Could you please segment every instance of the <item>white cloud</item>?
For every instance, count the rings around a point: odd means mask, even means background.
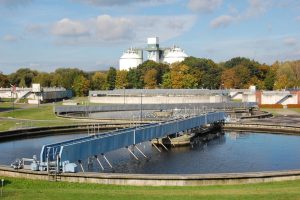
[[[207,13],[211,12],[215,10],[221,6],[223,2],[223,0],[190,0],[188,3],[188,8],[192,10],[193,11],[203,13]]]
[[[133,34],[133,31],[134,27],[132,21],[123,17],[115,18],[112,17],[108,15],[101,15],[96,18],[96,19],[92,20],[92,25],[95,25],[95,34],[98,39],[103,40],[110,40],[108,41],[116,40],[120,40],[131,38]]]
[[[61,44],[71,44],[94,43],[110,43],[126,41],[132,40],[136,43],[143,41],[150,36],[159,36],[162,41],[176,37],[180,35],[184,32],[190,29],[196,20],[196,17],[192,15],[172,16],[139,16],[117,17],[113,17],[109,15],[101,15],[94,18],[79,21],[70,19],[63,19],[54,24],[51,33],[56,36],[57,42]]]
[[[297,39],[293,37],[286,37],[288,38],[284,38],[283,41],[285,45],[291,46],[295,46],[297,43]]]
[[[3,40],[7,42],[14,42],[18,40],[19,39],[15,36],[10,34],[5,35],[3,36]]]
[[[259,0],[248,0],[248,7],[243,11],[238,12],[234,7],[229,7],[229,9],[232,14],[230,15],[222,15],[212,20],[210,24],[212,28],[217,28],[226,27],[233,23],[234,22],[239,22],[250,19],[250,18],[257,17],[265,13],[268,9],[268,8],[272,6],[272,0],[263,0],[265,1]]]
[[[226,27],[230,25],[230,24],[234,22],[235,18],[229,15],[223,15],[221,16],[220,16],[211,21],[210,26],[211,24],[211,27],[215,28]]]
[[[270,0],[248,0],[248,3],[249,5],[245,13],[240,17],[244,18],[255,17],[260,15],[266,12],[268,8],[270,8],[272,5],[272,1]]]
[[[73,20],[67,19],[69,18],[65,18],[55,23],[52,29],[52,33],[55,35],[62,36],[83,36],[88,34],[88,30],[84,23],[79,21]]]

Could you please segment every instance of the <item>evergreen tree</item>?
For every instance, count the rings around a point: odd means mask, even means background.
[[[116,77],[117,72],[115,68],[111,67],[110,67],[107,74],[107,82],[108,90],[112,90],[115,89]]]

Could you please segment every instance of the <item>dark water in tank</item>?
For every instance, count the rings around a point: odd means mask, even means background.
[[[147,157],[146,159],[135,148],[134,152],[140,160],[137,160],[124,148],[106,154],[106,156],[113,166],[111,170],[103,158],[99,158],[105,168],[105,172],[130,173],[163,174],[161,173],[172,174],[185,174],[208,173],[237,172],[253,172],[260,171],[281,170],[300,169],[300,136],[242,132],[244,133],[228,132],[223,135],[209,142],[187,147],[173,148],[167,151],[158,152],[149,142],[140,144],[137,147],[142,150]],[[39,138],[31,138],[14,141],[8,141],[0,143],[0,164],[4,164],[8,165],[16,159],[24,157],[31,158],[33,154],[39,155],[42,145],[84,136],[88,134],[78,134],[74,135],[68,135],[50,136]],[[102,172],[97,162],[92,160],[88,163],[88,158],[84,162],[84,167],[86,171],[97,171]]]

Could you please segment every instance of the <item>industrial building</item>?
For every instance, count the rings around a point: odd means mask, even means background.
[[[197,89],[150,89],[152,90],[144,89],[122,89],[99,91],[89,91],[89,100],[91,103],[116,104],[138,104],[142,102],[144,104],[178,104],[205,103],[227,103],[231,101],[236,101],[245,103],[250,102],[255,102],[259,105],[273,105],[281,107],[300,107],[300,90],[290,91],[257,91],[254,86],[249,89],[237,89],[219,90]]]
[[[123,54],[120,58],[119,65],[119,69],[122,70],[128,70],[131,68],[135,68],[139,65],[143,63],[144,59],[143,51],[147,51],[147,59],[150,60],[160,63],[173,64],[171,63],[179,62],[183,61],[188,56],[182,49],[177,46],[174,45],[173,47],[165,48],[161,48],[159,45],[159,39],[158,37],[154,37],[152,38],[148,38],[147,43],[147,47],[145,48],[130,48],[126,51]]]
[[[9,88],[0,88],[0,102],[2,98],[5,99],[14,99],[15,104],[21,100],[22,99],[26,99],[29,104],[39,104],[45,102],[50,102],[59,100],[72,98],[72,91],[61,87],[56,87],[50,88],[46,87],[42,88],[39,84],[32,84],[32,88],[22,88],[16,87],[15,89]]]

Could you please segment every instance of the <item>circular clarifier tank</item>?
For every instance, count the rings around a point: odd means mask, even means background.
[[[300,136],[266,133],[244,132],[227,132],[215,139],[208,142],[198,142],[191,146],[176,148],[172,148],[168,151],[158,152],[149,141],[138,145],[139,149],[148,157],[144,158],[136,149],[134,152],[139,159],[137,160],[124,148],[105,154],[113,166],[113,170],[106,166],[104,171],[100,170],[99,166],[97,162],[92,162],[88,165],[87,158],[83,163],[86,171],[127,173],[150,174],[196,174],[219,173],[244,172],[274,171],[300,169]],[[21,158],[23,157],[30,158],[34,155],[38,156],[43,145],[80,137],[88,135],[84,133],[83,134],[63,135],[50,136],[35,138],[31,138],[9,141],[0,142],[0,165],[8,165],[13,162],[16,158]]]

